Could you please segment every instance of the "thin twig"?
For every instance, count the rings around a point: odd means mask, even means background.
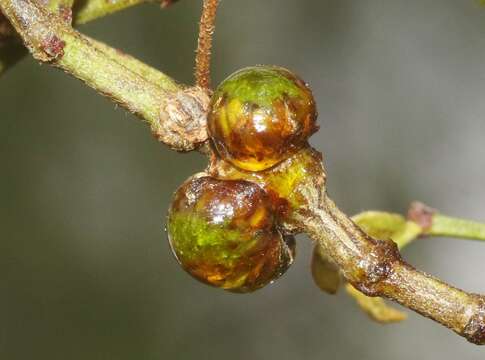
[[[410,207],[408,214],[408,218],[418,224],[423,228],[423,236],[437,236],[461,238],[474,240],[485,241],[485,224],[463,219],[446,216],[427,206],[419,202],[414,202]]]
[[[219,0],[204,0],[202,14],[200,22],[199,31],[198,46],[196,56],[196,67],[195,71],[196,85],[205,89],[210,89],[210,82],[211,84],[210,76],[211,54],[214,30],[215,30],[215,22]]]

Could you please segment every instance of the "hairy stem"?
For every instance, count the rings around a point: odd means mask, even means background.
[[[75,3],[74,0],[49,0],[46,4],[47,8],[57,14],[58,14],[68,22],[72,22],[76,25],[83,24],[101,17],[106,16],[135,5],[148,2],[160,2],[156,0],[119,0],[115,1],[97,0],[77,0]],[[15,51],[15,54],[10,54],[5,50],[0,52],[0,75],[29,52],[25,49],[22,51]],[[0,41],[8,36],[12,42],[18,43],[17,37],[13,28],[0,12]],[[178,0],[161,0],[162,7],[167,7]],[[5,47],[17,50],[16,44],[9,44]]]
[[[0,6],[23,39],[35,58],[39,60],[60,68],[78,78],[99,92],[104,94],[130,111],[151,122],[158,119],[159,104],[166,91],[173,91],[177,89],[176,83],[167,77],[157,87],[132,71],[129,70],[98,49],[92,46],[91,41],[64,23],[58,16],[48,13],[46,9],[31,0],[0,0]]]
[[[198,46],[196,56],[196,69],[195,74],[197,86],[207,89],[210,89],[210,75],[211,53],[213,38],[215,27],[215,22],[219,0],[204,0],[202,14],[200,22],[199,31]]]
[[[109,58],[113,61],[142,77],[146,81],[148,81],[154,85],[159,86],[168,91],[174,91],[182,85],[177,85],[175,81],[165,74],[139,60],[117,49],[111,47],[106,44],[91,38],[84,36],[84,38],[90,42],[92,46]]]
[[[190,89],[186,90],[169,77],[129,56],[98,42],[94,42],[76,31],[59,16],[50,12],[34,0],[0,0],[0,8],[8,18],[22,38],[34,57],[38,60],[59,68],[79,79],[97,91],[148,122],[159,139],[176,150],[190,150],[206,140],[205,117],[208,98],[206,92]]]
[[[318,202],[318,207],[305,212],[305,218],[300,219],[306,231],[339,266],[345,278],[360,291],[369,296],[379,296],[388,298],[401,304],[448,327],[473,343],[480,344],[485,344],[485,297],[467,293],[446,284],[413,268],[402,260],[395,244],[391,241],[376,240],[365,233],[343,213],[334,204],[325,194]]]

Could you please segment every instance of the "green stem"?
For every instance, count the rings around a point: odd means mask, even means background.
[[[438,236],[460,238],[482,241],[485,241],[485,224],[458,218],[450,217],[437,213],[433,215],[431,227],[425,231],[424,235],[431,236]]]
[[[354,216],[352,219],[367,233],[371,236],[382,239],[390,238],[402,249],[420,237],[446,237],[485,241],[485,224],[473,221],[446,216],[441,214],[421,203],[414,203],[410,206],[409,215],[410,220],[406,220],[403,216],[384,212],[374,211],[367,211]]]
[[[125,67],[141,77],[147,81],[151,82],[153,85],[160,86],[168,91],[176,91],[183,86],[177,84],[175,81],[165,74],[139,60],[117,49],[111,47],[97,40],[84,36],[92,45],[107,56],[112,60]]]
[[[150,124],[153,134],[172,149],[179,151],[192,151],[207,140],[206,119],[210,100],[207,91],[197,87],[185,88],[166,75],[119,51],[85,36],[74,30],[65,19],[51,12],[35,0],[0,0],[0,8],[20,35],[35,59],[61,69],[77,78]]]
[[[160,111],[162,103],[173,93],[182,89],[175,81],[138,61],[117,51],[97,42],[93,45],[91,40],[76,31],[61,18],[50,12],[33,0],[0,0],[0,7],[21,36],[35,58],[59,68],[81,80],[94,89],[148,122],[155,127],[160,127]],[[143,77],[146,73],[148,78]]]
[[[77,25],[86,23],[104,16],[112,14],[116,12],[142,3],[151,2],[161,2],[157,0],[119,0],[115,1],[97,0],[67,0],[50,0],[45,6],[50,10],[67,18],[71,16],[69,9],[72,9],[72,22]],[[0,76],[8,69],[12,66],[28,53],[27,50],[19,50],[17,44],[5,46],[3,51],[0,50]],[[161,0],[162,8],[170,5],[178,0]],[[15,54],[8,54],[6,50],[9,48],[15,49]],[[0,29],[4,19],[0,12]],[[8,40],[17,43],[18,39],[14,38]]]

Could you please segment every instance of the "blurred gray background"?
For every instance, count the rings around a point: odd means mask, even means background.
[[[197,154],[179,155],[153,140],[147,126],[72,78],[28,58],[0,79],[0,359],[33,359],[294,359],[485,359],[485,349],[472,345],[440,326],[411,312],[408,322],[383,327],[370,322],[344,293],[331,298],[313,286],[309,271],[311,244],[307,237],[299,237],[297,262],[279,282],[251,295],[235,295],[201,285],[184,273],[172,257],[163,230],[163,219],[172,193],[187,177],[205,166],[205,159]],[[331,196],[351,215],[367,208],[404,212],[411,200],[419,199],[449,214],[485,221],[485,11],[476,0],[413,0],[409,1],[347,0],[223,0],[217,25],[212,75],[216,83],[240,67],[259,63],[284,65],[294,70],[312,85],[319,107],[321,130],[311,142],[325,154]],[[185,0],[163,12],[155,5],[143,5],[81,27],[81,31],[120,48],[184,82],[190,83],[201,1]],[[466,290],[485,293],[485,244],[461,240],[437,239],[420,241],[405,251],[404,257],[418,267]]]

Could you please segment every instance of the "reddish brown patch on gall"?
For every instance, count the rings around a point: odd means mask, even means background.
[[[63,57],[64,53],[64,48],[66,44],[63,40],[54,35],[48,37],[41,45],[42,50],[52,59],[50,60],[58,60],[58,59]]]

